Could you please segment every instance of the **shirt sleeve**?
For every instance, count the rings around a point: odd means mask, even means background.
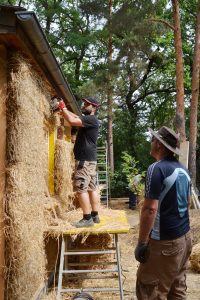
[[[98,127],[98,120],[93,116],[87,115],[89,116],[85,115],[87,116],[81,116],[81,119],[84,126],[85,127],[89,128],[90,127]]]
[[[159,199],[161,193],[163,188],[163,182],[164,178],[158,165],[158,163],[155,163],[150,166],[149,167],[147,171],[145,186],[145,197],[151,199]]]

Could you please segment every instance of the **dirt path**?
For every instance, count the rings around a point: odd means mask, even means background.
[[[127,217],[131,225],[131,229],[129,233],[124,235],[120,235],[121,257],[122,270],[123,278],[123,284],[124,288],[125,300],[136,300],[135,291],[136,272],[137,270],[138,264],[134,257],[134,250],[138,235],[138,231],[139,215],[138,211],[135,211],[128,209],[128,204],[125,203],[125,201],[116,201],[117,200],[111,202],[111,208],[116,209],[122,209],[126,211]],[[187,275],[187,283],[188,287],[187,294],[187,300],[200,300],[200,274],[194,272],[189,268]]]

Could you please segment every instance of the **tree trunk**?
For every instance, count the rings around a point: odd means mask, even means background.
[[[184,88],[183,67],[183,61],[182,46],[181,29],[180,24],[179,5],[179,1],[177,0],[172,0],[173,11],[174,33],[175,46],[176,58],[176,129],[180,134],[180,138],[182,142],[186,140],[185,129],[185,125],[184,106]]]
[[[189,146],[190,144],[189,151],[189,167],[191,174],[193,184],[196,186],[196,152],[197,130],[197,119],[198,109],[199,87],[199,83],[200,61],[200,0],[198,2],[198,8],[197,19],[196,28],[195,43],[193,59],[192,83],[192,95],[190,111],[190,133]]]
[[[112,0],[109,0],[109,16],[108,25],[109,31],[108,50],[108,80],[107,97],[108,117],[108,130],[107,134],[108,144],[108,157],[109,165],[111,172],[114,172],[114,160],[113,141],[113,131],[112,127],[113,123],[113,117],[112,108],[113,104],[112,93],[112,76],[111,72],[112,56]]]

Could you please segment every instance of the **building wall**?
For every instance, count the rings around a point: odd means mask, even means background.
[[[6,194],[7,198],[6,213],[8,216],[8,221],[6,224],[6,262],[9,267],[6,285],[7,299],[12,300],[24,300],[31,299],[41,284],[46,278],[46,258],[44,240],[44,233],[46,229],[46,224],[44,216],[44,208],[49,196],[47,179],[48,167],[48,127],[47,125],[51,116],[48,101],[48,91],[45,84],[32,69],[30,64],[17,53],[10,52],[8,61],[9,71],[7,107],[7,127],[6,150]]]
[[[4,222],[3,224],[4,216],[4,199],[5,179],[5,158],[6,136],[6,115],[5,106],[7,86],[7,68],[6,59],[7,55],[6,48],[2,45],[0,45],[0,138],[0,193],[0,299],[4,300],[4,268],[3,268],[5,264],[4,259]]]
[[[60,153],[63,159],[62,168],[64,175],[61,179],[60,185],[63,193],[54,195],[55,172],[56,166],[54,157],[57,127],[60,126],[60,117],[58,122],[57,118],[51,113],[49,104],[50,94],[50,88],[34,70],[27,60],[20,55],[12,50],[8,52],[7,69],[8,86],[6,104],[6,123],[7,127],[6,144],[6,181],[5,185],[6,201],[6,206],[5,211],[7,218],[5,229],[6,233],[5,252],[5,259],[7,268],[6,287],[5,298],[11,300],[24,300],[31,299],[37,293],[41,286],[46,280],[50,272],[55,269],[58,255],[58,241],[51,239],[45,239],[50,225],[55,225],[62,213],[67,210],[68,204],[68,198],[73,201],[73,193],[71,181],[72,173],[71,142],[65,139],[65,135],[69,136],[71,130],[68,128],[60,141],[61,146]],[[54,208],[55,203],[56,211]]]

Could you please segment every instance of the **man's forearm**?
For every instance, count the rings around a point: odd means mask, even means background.
[[[63,117],[70,123],[75,119],[73,118],[77,118],[77,117],[74,113],[72,116],[72,114],[67,108],[63,108],[62,111]]]
[[[63,108],[62,110],[62,114],[65,119],[71,124],[69,125],[81,127],[83,126],[81,119],[79,118],[80,117],[67,110],[67,108]]]
[[[68,110],[66,107],[66,106],[63,100],[58,102],[58,107],[62,113],[63,117],[70,123],[70,125],[79,127],[83,127],[84,126],[82,121],[80,117],[69,111]]]
[[[143,206],[140,219],[140,224],[139,237],[139,241],[143,242],[147,242],[149,240],[149,236],[154,224],[155,219],[157,210],[155,209],[150,208]]]
[[[78,118],[78,116],[72,112],[68,110],[67,110],[69,114],[70,115],[75,117]]]

